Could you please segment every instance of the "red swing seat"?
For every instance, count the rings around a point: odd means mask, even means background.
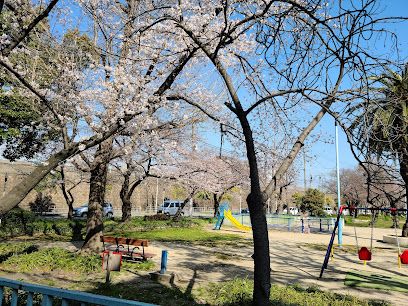
[[[372,255],[370,251],[365,247],[362,247],[358,252],[358,254],[359,260],[370,261],[372,257]],[[407,255],[408,257],[408,253],[407,251]]]
[[[401,255],[400,253],[400,259],[402,264],[408,264],[408,250],[404,250],[402,253]]]

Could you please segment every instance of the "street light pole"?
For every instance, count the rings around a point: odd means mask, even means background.
[[[336,119],[335,120],[335,139],[336,159],[336,164],[337,184],[337,196],[338,210],[336,211],[340,212],[341,202],[340,180],[339,159],[338,138],[338,125]],[[338,223],[339,221],[338,228],[338,245],[342,247],[342,239],[343,223],[343,219],[344,218],[340,217]]]

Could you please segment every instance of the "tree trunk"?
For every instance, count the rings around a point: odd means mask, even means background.
[[[400,173],[405,185],[405,189],[406,211],[406,220],[402,229],[402,237],[408,237],[408,153],[403,152],[405,153],[400,154],[400,159],[399,157],[400,165]]]
[[[92,162],[90,174],[90,186],[88,206],[87,222],[86,235],[84,245],[82,246],[82,250],[99,252],[102,248],[102,244],[100,241],[103,231],[103,205],[105,196],[108,167],[112,145],[112,138],[109,138],[100,144],[97,151],[93,162]]]
[[[68,204],[67,202],[68,206],[68,213],[67,218],[68,220],[72,220],[73,218],[73,200],[71,203],[71,200]]]
[[[124,180],[122,184],[120,192],[120,196],[122,203],[122,223],[131,219],[131,203],[130,198],[128,195],[129,189],[129,185],[130,177],[131,173],[129,171],[124,174]]]
[[[63,161],[72,155],[76,151],[71,149],[72,150],[63,150],[53,155],[45,162],[39,166],[38,166],[25,178],[18,184],[6,193],[4,197],[0,198],[0,216],[6,213],[18,205],[37,184],[52,170],[56,168],[61,161]]]
[[[216,193],[213,193],[214,210],[214,217],[216,217],[219,206],[219,204],[220,204]]]
[[[60,186],[65,200],[68,207],[68,213],[67,218],[68,220],[72,220],[73,218],[73,207],[74,199],[70,191],[66,189],[65,176],[65,172],[64,167],[62,164],[60,168],[61,179],[62,181]]]
[[[187,197],[183,202],[179,208],[176,213],[173,217],[173,221],[179,221],[183,215],[183,210],[187,203],[193,198],[196,193],[196,192],[195,188]]]
[[[131,214],[132,205],[131,200],[132,195],[136,187],[140,185],[143,180],[144,179],[140,179],[131,185],[130,186],[130,181],[131,171],[129,171],[124,174],[124,181],[123,181],[120,193],[120,197],[122,202],[122,222],[125,222],[130,220],[132,215]]]
[[[244,134],[248,161],[250,172],[250,179],[251,185],[250,192],[247,198],[247,202],[250,214],[254,245],[254,252],[253,256],[254,262],[254,277],[253,300],[253,305],[260,306],[270,305],[270,289],[271,285],[270,274],[270,261],[269,242],[266,215],[265,214],[265,207],[267,198],[266,194],[261,191],[258,167],[254,142],[251,128],[247,118],[242,109],[237,109],[237,115],[240,121],[242,128]]]

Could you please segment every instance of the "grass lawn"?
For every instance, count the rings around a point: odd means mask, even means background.
[[[356,218],[354,218],[350,216],[345,216],[345,223],[347,226],[366,227],[370,227],[371,217],[370,215],[360,215]],[[393,224],[391,216],[380,215],[375,223],[374,227],[379,228],[392,228]],[[399,224],[401,229],[403,225],[405,223],[406,217],[404,216],[399,216]]]
[[[200,227],[193,227],[189,228],[175,228],[155,229],[143,231],[127,230],[123,230],[117,229],[111,232],[106,233],[106,235],[110,235],[126,237],[133,238],[148,239],[152,241],[171,242],[200,243],[213,243],[217,244],[218,243],[232,242],[243,240],[242,236],[234,234],[221,234],[214,231],[208,231]]]
[[[334,306],[349,306],[390,305],[383,301],[369,300],[360,299],[353,296],[322,291],[315,287],[304,288],[298,285],[288,286],[273,285],[271,289],[271,294],[270,299],[272,305],[285,306],[307,306],[311,305],[316,306],[325,306],[329,305]],[[236,279],[220,284],[211,284],[206,287],[201,288],[197,296],[203,296],[210,305],[234,306],[233,305],[247,306],[251,305],[253,281],[245,279]]]

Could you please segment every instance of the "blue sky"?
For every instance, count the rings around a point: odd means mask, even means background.
[[[317,128],[315,134],[320,133],[324,135],[322,139],[312,144],[307,142],[307,149],[306,153],[307,157],[307,179],[309,185],[312,177],[311,186],[318,187],[319,183],[327,177],[329,173],[335,169],[334,123],[333,119],[326,115]],[[379,2],[382,9],[382,15],[387,16],[408,16],[407,9],[408,0],[383,0]],[[408,22],[405,23],[391,24],[386,27],[397,34],[399,41],[399,46],[401,53],[401,58],[405,60],[408,56]],[[339,128],[339,140],[340,166],[343,168],[351,168],[356,167],[357,163],[352,155],[343,132]],[[206,142],[216,150],[219,150],[220,138],[219,127],[215,130],[206,132]],[[79,27],[83,24],[84,20],[80,18],[74,18],[74,23],[76,22]],[[301,170],[298,183],[299,185],[303,185],[303,175]],[[77,7],[72,7],[73,11],[73,16],[78,17]],[[303,167],[303,162],[299,160],[298,165]],[[223,150],[228,150],[227,143]],[[53,30],[63,30],[57,27]],[[385,53],[387,46],[384,46]]]
[[[312,147],[308,154],[310,158],[307,166],[308,178],[309,180],[312,175],[312,185],[317,188],[319,184],[319,177],[326,177],[330,172],[334,170],[336,166],[335,161],[335,145],[322,142],[318,142],[312,146]],[[403,60],[408,58],[408,22],[403,23],[389,24],[386,28],[397,34],[398,39],[398,43],[400,51],[400,58]],[[408,17],[408,1],[404,0],[384,0],[380,2],[384,9],[382,15],[387,16],[391,16]],[[346,139],[344,132],[339,129],[339,146],[340,168],[352,168],[356,166],[357,162],[354,158],[348,145]],[[323,131],[330,138],[334,141],[334,121],[330,116],[325,116],[319,125],[318,130]],[[384,51],[386,52],[386,46],[384,46]]]
[[[306,142],[306,172],[307,186],[318,188],[330,175],[336,169],[335,148],[334,140],[335,134],[334,119],[328,115],[326,115],[315,130],[313,135],[321,134],[320,140],[311,143],[312,136]],[[379,2],[379,11],[381,16],[408,17],[408,0],[383,0]],[[400,62],[408,58],[408,22],[389,24],[385,27],[396,34],[398,38],[398,45],[400,52]],[[341,168],[353,168],[357,166],[357,162],[352,154],[343,131],[339,127],[339,159]],[[212,132],[208,131],[205,134],[210,146],[219,150],[220,142],[220,138],[219,127]],[[303,186],[303,157],[301,154],[296,162],[299,167],[299,172],[297,186]],[[371,47],[376,49],[380,53],[388,54],[390,46],[379,46],[373,43]],[[228,144],[224,144],[224,149],[228,151]]]

